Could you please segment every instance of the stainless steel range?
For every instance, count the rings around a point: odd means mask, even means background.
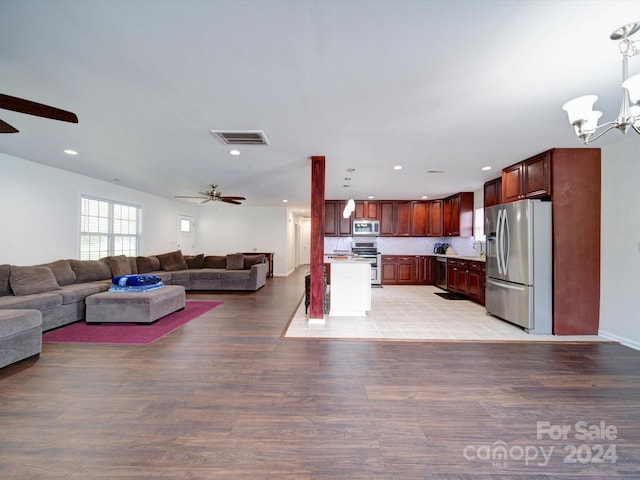
[[[371,284],[377,285],[381,284],[380,272],[381,256],[377,249],[377,242],[375,238],[367,237],[359,238],[361,237],[353,237],[352,242],[352,255],[356,258],[360,258],[365,259],[371,263]]]

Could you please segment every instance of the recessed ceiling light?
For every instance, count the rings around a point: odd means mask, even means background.
[[[283,199],[282,202],[284,203],[288,203],[288,200],[287,199]]]
[[[481,170],[486,171],[490,170],[493,168],[490,166],[485,166],[481,168],[483,169]]]
[[[428,199],[428,196],[424,195],[420,197],[423,199]]]
[[[427,172],[427,173],[432,174],[441,174],[446,172],[443,170],[430,170],[428,171]]]
[[[401,170],[403,167],[400,165],[396,165],[392,168],[395,170]]]
[[[366,198],[370,199],[374,199],[375,197],[371,195]]]
[[[236,156],[240,155],[240,151],[236,149],[233,149],[229,151],[230,154]]]
[[[74,150],[70,149],[67,149],[63,152],[69,155],[78,155],[78,152]]]

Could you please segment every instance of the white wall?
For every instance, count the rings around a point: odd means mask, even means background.
[[[293,269],[292,265],[295,260],[293,235],[290,231],[294,232],[294,226],[293,221],[287,222],[290,217],[286,207],[255,207],[208,203],[200,206],[196,210],[196,253],[203,253],[213,255],[224,255],[228,253],[241,252],[274,252],[274,275],[286,275]]]
[[[30,265],[65,258],[78,258],[80,198],[82,194],[138,205],[143,208],[141,254],[145,255],[166,252],[176,249],[177,233],[176,224],[178,214],[194,215],[195,207],[190,205],[137,191],[66,171],[46,166],[0,153],[0,262],[21,265]]]
[[[626,345],[640,350],[640,307],[638,301],[640,293],[640,209],[640,137],[632,131],[623,140],[602,148],[602,161],[601,284],[600,335],[617,340]],[[616,131],[608,135],[616,135]]]

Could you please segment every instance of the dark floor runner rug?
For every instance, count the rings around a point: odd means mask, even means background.
[[[450,300],[467,300],[468,298],[464,296],[449,292],[433,292],[437,295],[445,299]]]
[[[82,320],[61,328],[43,333],[43,343],[82,343],[105,344],[150,344],[204,313],[222,304],[222,302],[187,301],[184,309],[168,315],[151,324],[140,325],[133,323],[88,324]]]

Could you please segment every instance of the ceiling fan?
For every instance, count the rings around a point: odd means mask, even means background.
[[[35,102],[3,94],[0,94],[0,108],[26,114],[62,121],[73,123],[78,123],[78,118],[74,113],[57,108]],[[19,133],[18,129],[0,119],[0,133]]]
[[[212,184],[211,183],[210,188],[211,189],[204,192],[197,192],[201,195],[200,197],[188,196],[176,196],[173,198],[196,199],[205,199],[199,203],[206,203],[212,201],[220,201],[233,204],[239,205],[242,203],[238,200],[246,200],[246,197],[236,196],[222,196],[221,192],[217,190],[218,185]]]

